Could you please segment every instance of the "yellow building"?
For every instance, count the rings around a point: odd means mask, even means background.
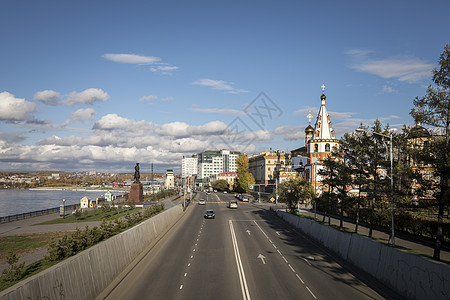
[[[283,173],[283,177],[296,176],[296,172],[291,170],[291,154],[278,151],[270,151],[268,152],[262,152],[249,158],[249,171],[253,176],[255,180],[255,186],[254,191],[268,192],[270,193],[274,191],[276,182],[274,181]]]

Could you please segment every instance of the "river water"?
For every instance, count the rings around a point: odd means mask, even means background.
[[[106,191],[80,191],[58,190],[0,190],[0,217],[29,212],[46,209],[58,207],[63,204],[62,200],[65,199],[65,204],[67,205],[80,203],[79,200],[85,196],[89,199],[93,200],[104,195]],[[113,195],[119,195],[123,193],[113,193]]]

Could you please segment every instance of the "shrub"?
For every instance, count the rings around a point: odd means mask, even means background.
[[[8,264],[8,268],[2,271],[2,275],[4,280],[14,282],[12,281],[17,281],[23,278],[25,271],[25,262],[18,264],[17,263],[19,259],[14,252],[10,251],[9,250],[6,260]]]

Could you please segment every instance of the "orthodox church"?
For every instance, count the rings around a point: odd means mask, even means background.
[[[322,162],[326,157],[330,156],[334,147],[338,147],[339,142],[335,137],[335,133],[332,127],[332,123],[325,104],[326,100],[325,92],[325,85],[322,85],[321,105],[313,127],[311,124],[312,115],[308,113],[309,124],[305,130],[305,147],[303,147],[293,151],[294,152],[300,150],[297,156],[304,156],[303,174],[304,178],[314,186],[318,188],[317,192],[321,194],[321,186],[322,176],[318,175],[319,170],[323,168]]]

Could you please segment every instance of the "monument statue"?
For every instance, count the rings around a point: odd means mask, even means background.
[[[140,174],[139,163],[136,163],[134,177],[134,183],[140,183]]]

